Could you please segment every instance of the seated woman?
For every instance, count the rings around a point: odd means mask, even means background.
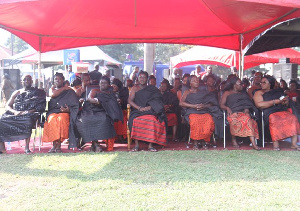
[[[160,85],[160,90],[161,92],[164,105],[165,112],[168,120],[167,124],[172,127],[172,139],[173,141],[177,141],[176,133],[177,133],[178,118],[177,117],[179,113],[179,101],[176,95],[171,92],[170,89],[170,85],[168,80],[164,79],[163,80]]]
[[[190,128],[190,137],[194,142],[194,148],[198,149],[198,140],[204,140],[203,144],[203,148],[208,149],[206,143],[210,142],[211,136],[215,130],[215,124],[214,119],[222,123],[222,117],[223,115],[218,105],[218,99],[214,94],[210,92],[205,89],[201,90],[199,88],[199,79],[194,74],[190,78],[190,84],[191,88],[189,90],[185,91],[180,101],[180,106],[186,108],[185,117],[185,121],[189,122]]]
[[[75,137],[75,133],[74,128],[76,119],[78,112],[79,107],[78,98],[76,94],[73,89],[72,89],[64,83],[64,77],[62,73],[56,73],[54,80],[54,86],[50,90],[50,95],[51,99],[48,104],[48,111],[46,116],[46,120],[44,127],[43,142],[53,142],[53,146],[48,153],[57,153],[61,152],[61,144],[64,140],[69,138],[69,148],[74,148],[78,146],[77,141]]]
[[[131,138],[135,140],[135,146],[132,151],[139,151],[139,140],[149,142],[148,150],[152,152],[158,151],[151,145],[154,143],[165,146],[166,144],[166,117],[164,111],[164,109],[161,92],[154,86],[152,85],[147,86],[148,73],[144,71],[140,71],[138,77],[138,85],[134,86],[131,91],[129,95],[128,101],[131,106],[131,111],[129,121],[129,126],[131,133]]]
[[[127,113],[127,106],[129,94],[129,92],[127,88],[122,86],[124,85],[122,83],[119,79],[115,78],[114,78],[112,82],[113,93],[114,93],[117,99],[117,100],[121,106],[122,111],[123,115],[123,121],[119,121],[114,123],[114,127],[116,131],[118,140],[122,142],[126,138],[127,134],[127,120],[128,122]]]
[[[285,94],[287,94],[291,100],[295,101],[294,102],[296,101],[298,96],[300,96],[300,92],[298,90],[298,84],[296,80],[292,80],[289,82],[289,90],[287,89],[286,91],[285,89]]]
[[[249,111],[252,110],[258,112],[256,108],[248,95],[244,90],[240,79],[236,76],[229,78],[226,84],[225,90],[226,90],[222,96],[220,103],[220,108],[227,112],[227,119],[230,125],[230,130],[232,137],[232,142],[234,147],[237,148],[239,147],[236,140],[236,136],[243,137],[249,137],[253,147],[256,151],[260,149],[256,146],[255,138],[258,139],[259,137],[258,129],[256,121],[250,117]]]
[[[114,141],[116,134],[113,125],[114,121],[123,120],[122,112],[120,107],[114,94],[109,91],[110,87],[110,80],[107,76],[103,76],[100,81],[99,85],[101,89],[93,89],[90,93],[88,99],[84,102],[82,111],[79,114],[76,123],[77,129],[79,133],[82,138],[84,143],[92,142],[91,151],[97,152],[101,152],[102,150],[97,140],[105,140],[107,147],[107,151],[112,151],[114,146]]]
[[[300,151],[300,149],[297,145],[297,135],[300,134],[300,129],[298,120],[296,116],[286,110],[289,102],[288,97],[284,97],[283,98],[284,94],[282,89],[273,89],[275,85],[275,79],[271,76],[265,76],[262,78],[261,85],[262,89],[256,92],[253,99],[256,106],[264,112],[264,121],[266,125],[269,125],[271,136],[273,143],[273,148],[276,152],[280,150],[279,145],[279,141],[292,136],[292,144],[291,148]]]

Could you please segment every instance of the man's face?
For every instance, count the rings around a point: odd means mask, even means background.
[[[101,91],[105,91],[109,88],[109,84],[107,80],[101,79],[99,85],[100,85],[100,89]]]
[[[68,67],[68,71],[71,72],[72,72],[72,66],[70,64]]]
[[[206,71],[208,74],[212,74],[212,67],[210,66],[209,65],[206,69]]]
[[[135,70],[134,70],[136,73],[139,72],[139,67],[135,67]]]
[[[197,73],[200,73],[201,71],[201,67],[198,66],[196,69],[197,69]]]
[[[147,82],[147,78],[145,74],[140,74],[138,77],[138,81],[140,85],[145,85]]]
[[[82,82],[83,86],[87,86],[90,85],[90,77],[89,76],[85,76],[84,75],[83,80]]]
[[[22,81],[23,87],[26,88],[30,88],[32,85],[33,81],[30,75],[28,75],[24,77]]]
[[[63,82],[64,82],[63,78],[62,78],[59,76],[55,76],[54,81],[55,86],[58,88],[64,87],[63,86]]]

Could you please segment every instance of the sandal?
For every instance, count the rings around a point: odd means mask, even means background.
[[[253,150],[260,151],[262,149],[258,147],[254,148],[253,146]]]
[[[62,153],[62,150],[60,149],[56,149],[55,152],[58,153]]]
[[[204,144],[203,144],[202,148],[206,150],[209,148],[206,143]]]
[[[24,153],[27,154],[27,155],[32,153],[33,152],[28,149],[26,149]]]
[[[130,151],[135,152],[139,151],[139,147],[135,147]]]
[[[198,150],[199,148],[198,144],[195,144],[193,147],[194,150]]]
[[[157,152],[158,150],[152,147],[147,149],[149,150],[147,151],[153,152]]]
[[[300,147],[292,147],[290,148],[296,151],[300,151]]]
[[[52,148],[47,152],[50,153],[56,153],[56,148]]]
[[[99,143],[95,144],[95,152],[102,152],[103,151],[102,148],[101,148]]]
[[[280,151],[280,148],[278,147],[273,147],[273,151]]]

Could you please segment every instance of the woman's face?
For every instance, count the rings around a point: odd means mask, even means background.
[[[208,87],[214,87],[215,85],[215,80],[211,77],[208,78],[206,83]]]
[[[287,86],[285,82],[281,81],[280,84],[280,88],[285,89],[286,89]]]
[[[199,79],[196,77],[192,77],[192,78],[190,82],[191,87],[194,88],[198,88],[199,86]]]
[[[265,78],[264,77],[261,81],[261,86],[262,90],[266,90],[270,89],[270,85],[269,81]]]
[[[237,91],[242,91],[243,89],[242,83],[240,79],[239,78],[235,84],[235,87]]]
[[[118,86],[114,84],[112,84],[113,92],[118,92]]]
[[[291,83],[290,86],[290,91],[296,91],[297,87],[295,83]]]
[[[188,81],[188,77],[184,77],[182,80],[182,84],[185,85],[187,85]]]

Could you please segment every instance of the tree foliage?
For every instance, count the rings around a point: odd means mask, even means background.
[[[136,60],[143,59],[144,53],[143,44],[118,44],[114,45],[107,45],[97,46],[103,51],[110,56],[115,59],[122,63],[127,60],[127,55],[132,54],[133,56],[132,60]]]
[[[155,55],[155,61],[159,62],[166,63],[168,64],[170,61],[170,57],[176,56],[177,55],[193,47],[192,45],[174,44],[156,44]]]
[[[127,56],[128,54],[132,54],[133,56],[132,60],[136,60],[143,59],[144,53],[144,45],[142,44],[118,44],[116,45],[106,45],[98,46],[99,48],[112,57],[117,60],[121,62],[123,62],[127,60]],[[189,45],[171,44],[156,44],[155,49],[155,61],[159,62],[166,63],[168,64],[170,60],[170,57],[175,56],[193,47],[193,46]]]
[[[5,46],[7,46],[10,50],[12,47],[12,42],[13,44],[13,54],[16,54],[21,52],[27,49],[28,49],[29,45],[25,41],[14,35],[12,35],[12,36],[8,38],[5,44]]]

